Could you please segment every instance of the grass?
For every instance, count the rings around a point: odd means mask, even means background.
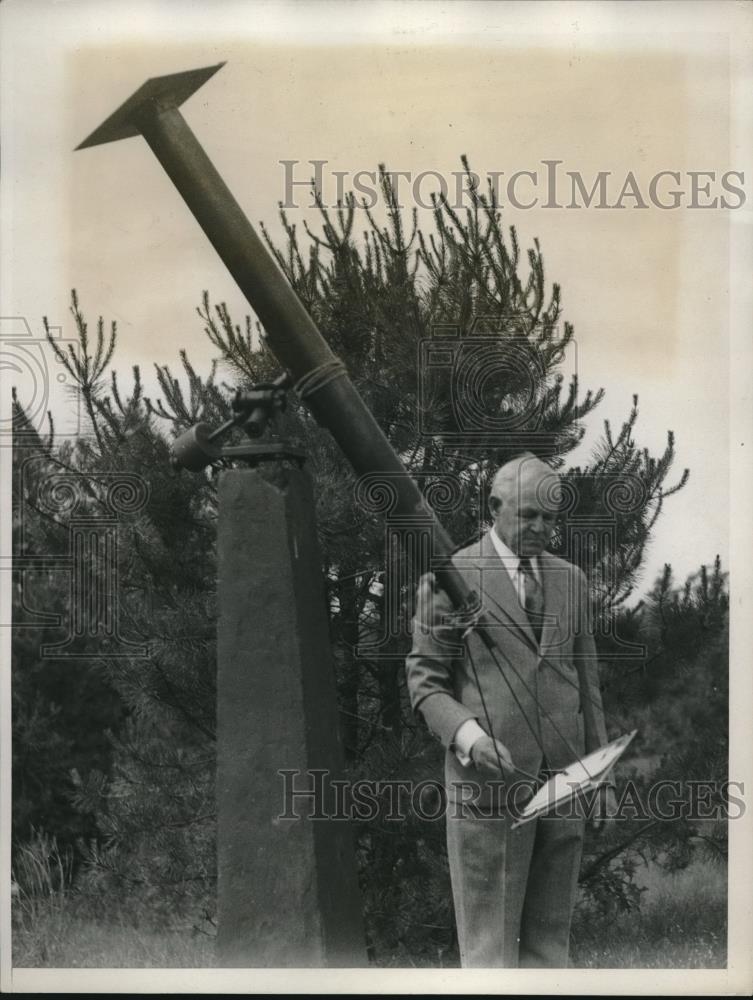
[[[710,862],[696,861],[685,869],[674,873],[665,873],[656,865],[648,865],[642,880],[646,890],[643,894],[640,911],[621,913],[608,922],[587,910],[577,910],[574,921],[571,965],[580,968],[723,968],[727,965],[726,936],[727,914],[727,867]]]
[[[67,903],[62,902],[39,911],[33,926],[14,927],[13,942],[13,966],[24,968],[201,968],[215,966],[214,941],[204,935],[189,931],[169,932],[138,928],[128,923],[103,923],[82,917],[69,916]]]
[[[90,901],[70,890],[65,859],[59,855],[53,841],[44,841],[23,854],[13,874],[19,889],[13,900],[13,966],[30,968],[200,968],[216,966],[214,939],[191,928],[172,931],[106,911],[103,919],[92,912]],[[650,864],[642,874],[643,893],[640,910],[619,914],[608,920],[581,906],[575,911],[570,966],[579,968],[723,968],[726,964],[726,868],[708,862],[696,861],[687,868],[671,875]],[[395,955],[395,965],[449,967],[448,956],[438,956],[436,963],[414,960],[402,952]]]
[[[37,833],[32,841],[17,851],[13,872],[12,920],[12,951],[14,968],[199,968],[215,966],[214,939],[189,927],[182,930],[155,929],[152,921],[128,919],[121,913],[102,914],[102,900],[93,900],[71,890],[71,858],[59,851],[54,839]]]

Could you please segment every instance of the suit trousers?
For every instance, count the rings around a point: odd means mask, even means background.
[[[449,802],[447,817],[448,855],[462,967],[534,967],[567,968],[570,926],[577,887],[585,824],[582,818],[547,815],[512,829],[510,814],[483,817],[464,815]]]

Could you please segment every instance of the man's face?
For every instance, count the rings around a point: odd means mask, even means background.
[[[556,511],[551,507],[544,506],[542,498],[537,490],[541,481],[539,477],[525,477],[516,488],[511,488],[501,500],[493,498],[491,504],[495,530],[501,539],[515,555],[532,557],[541,553],[548,545],[556,519]]]

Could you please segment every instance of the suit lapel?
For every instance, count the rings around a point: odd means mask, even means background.
[[[544,610],[544,619],[542,628],[540,648],[542,656],[565,613],[565,603],[566,589],[562,574],[556,570],[552,563],[552,557],[547,553],[542,553],[539,557],[539,568],[543,590]]]
[[[481,573],[481,593],[482,603],[492,619],[498,619],[507,630],[514,632],[524,640],[534,651],[538,651],[538,646],[525,609],[521,605],[515,588],[506,567],[502,562],[488,532],[482,538],[480,558],[477,565]],[[543,596],[546,602],[546,589]]]

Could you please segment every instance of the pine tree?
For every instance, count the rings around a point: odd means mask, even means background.
[[[198,915],[211,911],[213,890],[215,673],[214,542],[216,499],[210,482],[189,482],[170,467],[169,445],[154,407],[143,396],[139,368],[134,368],[132,391],[125,397],[114,371],[108,380],[105,371],[115,349],[117,332],[113,326],[106,335],[101,318],[92,337],[74,291],[72,309],[81,349],[63,352],[48,338],[84,403],[89,435],[57,446],[52,433],[44,440],[30,432],[22,435],[16,457],[18,510],[23,513],[23,555],[37,557],[68,550],[72,511],[64,506],[50,515],[41,502],[63,472],[65,488],[75,496],[76,515],[94,526],[113,516],[113,491],[122,490],[116,509],[118,554],[115,593],[111,567],[100,549],[90,558],[91,588],[82,596],[78,577],[70,590],[70,567],[35,584],[37,605],[58,611],[67,627],[79,600],[85,605],[88,593],[107,593],[122,635],[109,645],[84,629],[65,659],[39,655],[39,643],[50,638],[36,629],[18,633],[14,643],[14,821],[16,838],[27,838],[30,824],[54,830],[61,842],[76,840],[88,874],[80,883],[112,900],[151,901],[152,912]],[[202,412],[213,420],[221,400],[211,380],[198,380],[186,360],[184,370],[194,395],[184,412],[187,420]],[[161,371],[166,398],[176,406],[183,398],[168,370]],[[55,789],[56,811],[44,795],[28,791],[33,778]],[[35,736],[43,721],[50,726],[40,745]]]
[[[587,838],[581,879],[587,905],[597,905],[603,917],[617,909],[629,910],[640,904],[640,894],[633,877],[649,858],[669,870],[685,867],[697,855],[714,863],[727,863],[727,815],[737,815],[727,787],[729,758],[728,699],[729,638],[727,577],[718,555],[712,567],[702,566],[679,587],[674,583],[671,565],[666,565],[645,600],[631,610],[621,609],[617,617],[617,636],[644,644],[644,657],[626,670],[607,663],[605,671],[605,710],[621,719],[624,729],[637,728],[640,735],[622,767],[646,808],[633,816],[626,814],[606,842]],[[650,789],[660,787],[663,782],[669,790],[649,811]],[[683,804],[673,809],[671,799]]]
[[[65,640],[70,616],[71,593],[68,573],[60,565],[69,555],[70,543],[65,514],[48,487],[74,467],[75,457],[70,442],[56,447],[54,425],[49,414],[47,433],[41,433],[29,422],[14,393],[12,507],[13,544],[12,631],[12,752],[13,830],[15,844],[33,839],[36,829],[54,830],[62,852],[72,849],[77,839],[96,835],[96,826],[90,818],[72,809],[71,769],[106,768],[111,760],[106,731],[119,725],[123,714],[123,706],[96,665],[87,659],[56,658],[44,649],[57,646]],[[87,654],[87,642],[78,642],[78,653]]]

